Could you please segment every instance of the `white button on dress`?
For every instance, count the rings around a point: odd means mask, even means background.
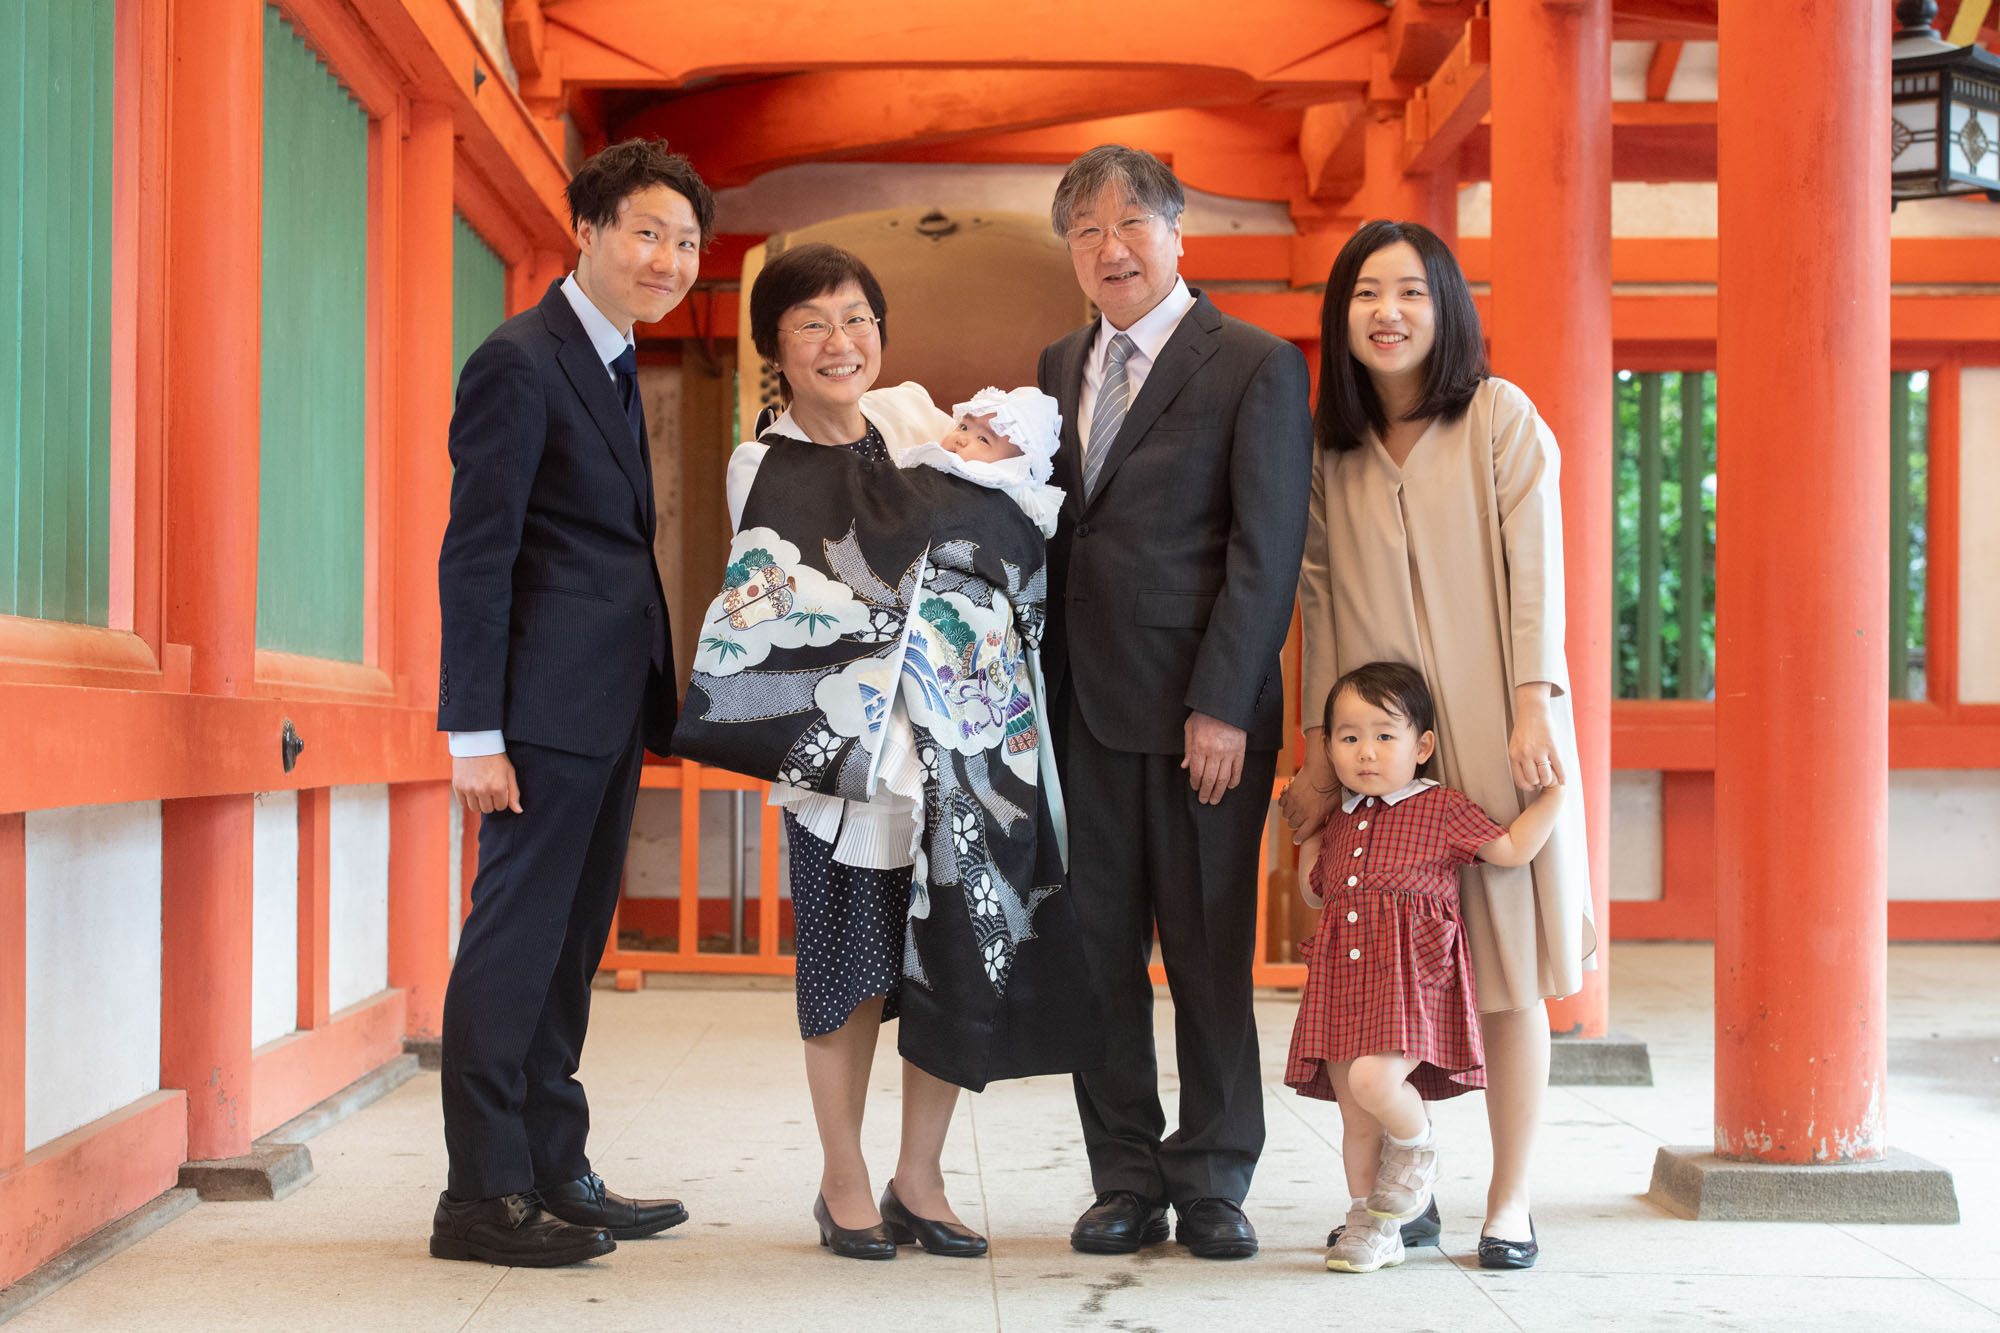
[[[1363,853],[1363,849],[1357,848],[1352,851],[1352,857],[1360,857]]]
[[[1348,953],[1349,960],[1358,960],[1361,955],[1359,948],[1351,948]]]
[[[1358,912],[1350,910],[1347,914],[1346,919],[1350,924],[1358,920]]]
[[[1348,877],[1347,883],[1350,887],[1358,884],[1358,876],[1351,876]]]
[[[1357,824],[1357,828],[1360,830],[1364,830],[1368,828],[1368,822],[1365,819]]]

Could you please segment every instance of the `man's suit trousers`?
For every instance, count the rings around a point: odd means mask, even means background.
[[[1148,1199],[1184,1205],[1199,1197],[1242,1202],[1265,1137],[1258,1045],[1252,1009],[1258,860],[1276,764],[1275,751],[1249,751],[1240,784],[1214,806],[1200,805],[1177,755],[1127,753],[1106,748],[1091,732],[1070,689],[1053,711],[1063,725],[1056,738],[1070,820],[1070,877],[1104,1014],[1107,1056],[1104,1069],[1075,1076],[1075,1089],[1096,1191],[1130,1190]],[[1154,1042],[1153,991],[1148,970],[1156,927],[1173,1002],[1180,1090],[1178,1128],[1166,1136]]]
[[[522,814],[504,811],[482,815],[472,911],[465,923],[446,995],[443,1018],[442,1089],[451,1196],[462,1200],[488,1198],[579,1178],[590,1171],[585,1149],[589,1120],[585,1091],[575,1078],[588,1020],[592,985],[616,907],[644,751],[636,718],[627,745],[607,757],[583,756],[512,740],[506,749],[517,773]]]

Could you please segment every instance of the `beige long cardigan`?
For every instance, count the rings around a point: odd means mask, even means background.
[[[1513,785],[1508,753],[1515,685],[1540,681],[1551,683],[1550,727],[1571,790],[1547,845],[1529,867],[1469,866],[1461,876],[1462,909],[1472,951],[1480,1011],[1516,1009],[1577,991],[1596,950],[1574,727],[1564,650],[1564,596],[1557,444],[1524,392],[1502,379],[1483,382],[1464,417],[1452,424],[1433,420],[1399,469],[1372,435],[1362,447],[1344,452],[1322,450],[1313,476],[1308,537],[1301,579],[1305,727],[1317,726],[1327,692],[1338,675],[1370,661],[1393,660],[1419,666],[1430,685],[1438,711],[1438,777],[1464,792],[1502,824],[1511,823],[1531,797]]]

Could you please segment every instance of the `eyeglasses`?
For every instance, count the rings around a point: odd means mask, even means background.
[[[875,336],[879,322],[875,315],[857,315],[849,317],[835,324],[817,320],[810,321],[794,328],[779,330],[791,334],[802,342],[816,344],[828,341],[837,327],[853,343]]]
[[[1130,243],[1150,235],[1157,214],[1149,213],[1119,220],[1109,230],[1108,234],[1122,243]],[[1107,229],[1091,226],[1071,230],[1063,237],[1072,252],[1087,252],[1102,247],[1107,237]]]

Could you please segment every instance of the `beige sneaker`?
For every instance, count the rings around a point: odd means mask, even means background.
[[[1366,1200],[1368,1213],[1379,1219],[1404,1220],[1422,1213],[1430,1201],[1439,1170],[1434,1132],[1430,1146],[1405,1148],[1396,1146],[1385,1137],[1374,1188]]]
[[[1364,1205],[1351,1208],[1326,1259],[1326,1267],[1332,1271],[1366,1273],[1401,1264],[1406,1256],[1399,1223],[1373,1216]]]

